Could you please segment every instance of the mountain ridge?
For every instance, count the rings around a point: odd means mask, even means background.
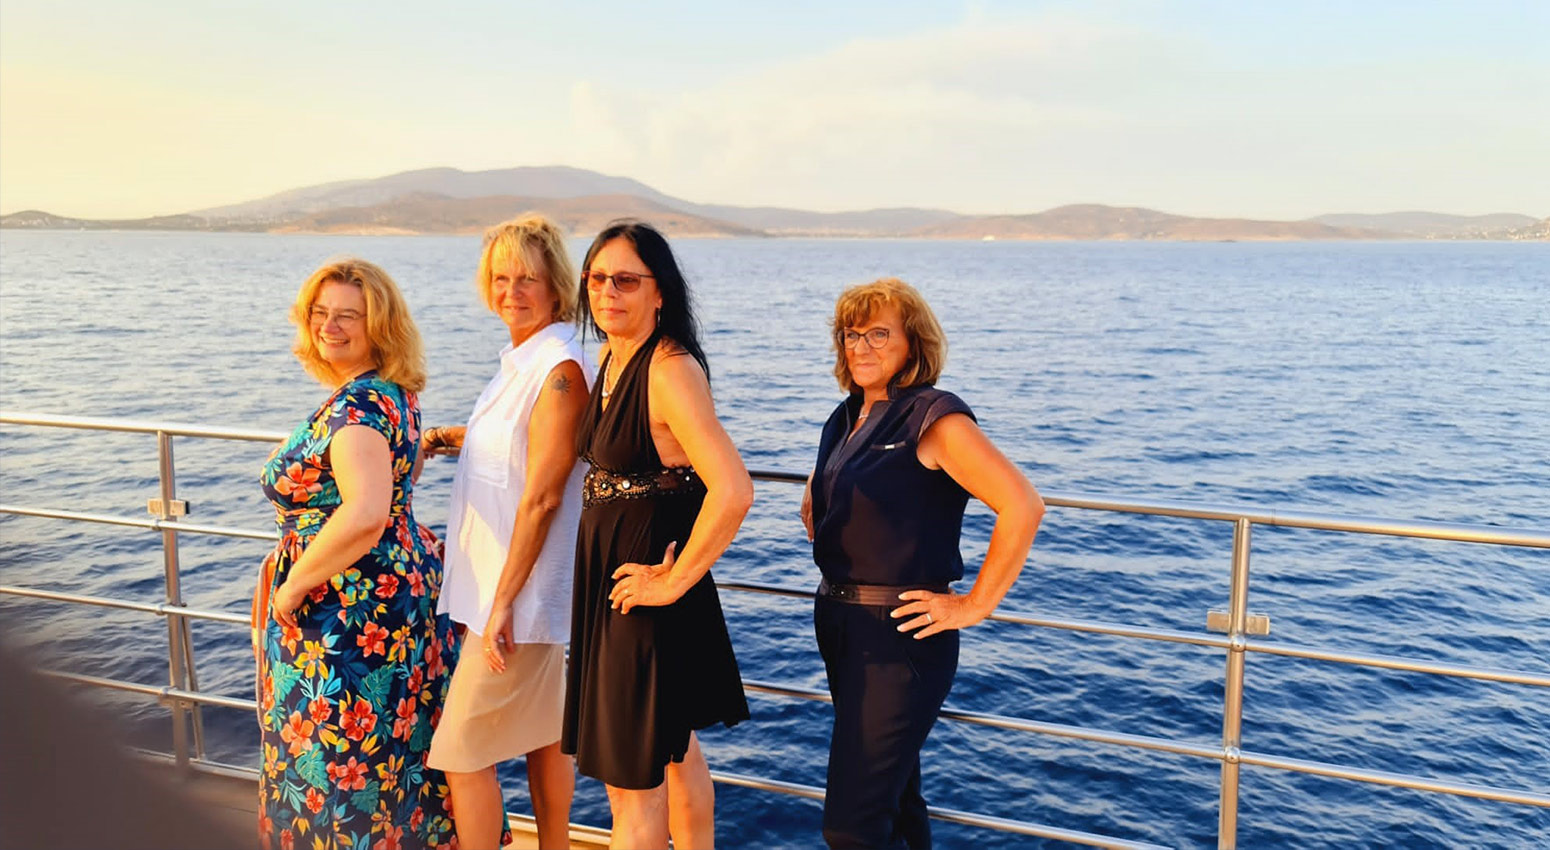
[[[1074,204],[1023,214],[966,215],[942,209],[902,207],[826,212],[771,206],[750,207],[698,203],[667,195],[635,179],[566,166],[523,166],[472,172],[446,166],[417,169],[374,178],[340,180],[295,188],[243,202],[142,219],[91,220],[59,216],[38,210],[26,210],[0,217],[0,228],[107,229],[417,234],[478,232],[491,223],[531,208],[546,212],[576,233],[594,230],[615,217],[649,218],[673,236],[774,236],[1013,240],[1178,240],[1201,241],[1339,239],[1547,239],[1541,219],[1515,213],[1463,216],[1417,211],[1378,214],[1334,213],[1297,221],[1182,216],[1143,207]]]

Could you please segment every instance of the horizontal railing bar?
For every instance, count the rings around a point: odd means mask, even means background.
[[[1006,729],[1211,759],[1220,761],[1235,758],[1241,763],[1365,782],[1545,807],[1550,807],[1550,795],[1467,783],[1450,783],[1412,775],[1370,770],[1244,751],[1229,753],[1219,746],[1191,744],[1167,739],[1035,721],[943,707],[939,712],[942,718]],[[832,703],[829,694],[818,690],[784,686],[744,679],[745,690]]]
[[[42,675],[79,684],[138,693],[164,698],[172,688],[165,685],[150,685],[97,676],[44,669],[37,671]]]
[[[1154,628],[1087,620],[1072,620],[1040,617],[1018,612],[995,612],[986,619],[1039,627],[1186,644],[1226,649],[1232,645],[1229,638],[1206,634],[1176,630]]]
[[[1242,518],[1256,524],[1406,537],[1543,548],[1550,548],[1550,532],[1485,525],[1338,515],[1289,508],[1215,504],[1168,500],[1154,501],[1117,500],[1097,495],[1052,491],[1042,493],[1045,504],[1060,507],[1232,522]],[[163,433],[184,436],[268,442],[279,442],[288,435],[280,432],[103,418],[63,416],[0,410],[0,423],[128,432]],[[752,474],[763,480],[796,483],[806,482],[806,474],[775,470],[759,470]]]
[[[942,718],[979,725],[1117,745],[1201,757],[1220,761],[1227,757],[1221,746],[1195,744],[1154,737],[1033,721],[999,715],[943,707],[938,714]],[[826,691],[788,686],[755,680],[743,679],[744,690],[831,703],[833,698]]]
[[[1133,626],[1096,621],[1043,618],[1018,612],[996,611],[986,618],[992,620],[1027,625],[1206,646],[1226,649],[1231,645],[1228,638],[1182,631]],[[813,599],[815,592],[765,583],[733,581],[717,581],[717,589],[723,589],[797,598]]]
[[[279,538],[276,531],[259,531],[223,526],[207,525],[155,518],[122,517],[113,515],[49,509],[38,509],[0,503],[0,513],[133,527],[159,531],[168,530],[190,533],[273,541]]]
[[[261,442],[280,442],[287,438],[288,433],[251,429],[216,427],[178,423],[152,422],[128,419],[52,415],[13,411],[0,411],[0,423],[106,431],[157,434],[165,433],[175,436],[181,436]]]
[[[1550,687],[1550,675],[1516,670],[1444,663],[1390,656],[1342,652],[1314,647],[1249,640],[1245,642],[1246,650],[1268,654],[1313,659],[1364,666],[1545,687]],[[1024,613],[999,611],[990,615],[987,619],[1024,625],[1212,647],[1225,649],[1231,646],[1230,638],[1189,632],[1083,620],[1069,620],[1038,617]],[[717,583],[717,588],[797,598],[813,598],[813,592],[764,583],[730,581]]]
[[[243,625],[251,625],[251,616],[231,612],[192,608],[164,603],[147,603],[49,591],[0,584],[0,594],[4,594],[63,602],[141,611],[164,616],[175,614],[193,619],[208,620]]]
[[[1044,503],[1052,506],[1208,520],[1235,521],[1241,518],[1257,524],[1276,526],[1503,545],[1550,548],[1550,532],[1485,525],[1338,515],[1285,508],[1268,508],[1173,501],[1154,501],[1140,502],[1117,500],[1099,496],[1041,491]]]
[[[1550,806],[1550,795],[1463,783],[1448,783],[1416,776],[1355,768],[1257,753],[1241,752],[1231,755],[1218,746],[1192,744],[1159,738],[1034,721],[943,707],[939,713],[942,718],[1013,730],[1205,758],[1221,761],[1234,756],[1242,763],[1388,785],[1539,806]],[[797,688],[744,679],[745,690],[826,702],[833,702],[827,693],[813,689]]]
[[[1388,656],[1342,652],[1312,647],[1264,642],[1246,641],[1247,650],[1266,654],[1320,660],[1354,665],[1543,687],[1550,687],[1550,675],[1506,669],[1450,664]],[[1229,639],[1193,633],[1090,621],[1041,618],[1014,612],[997,612],[988,619],[1034,626],[1224,648],[1229,645]],[[166,616],[169,606],[164,603],[150,604],[0,585],[0,593],[84,604],[144,611]],[[753,582],[718,582],[717,586],[723,589],[810,599],[812,592]],[[251,623],[247,616],[230,612],[178,607],[177,613],[192,618],[240,624]]]
[[[927,810],[929,816],[942,821],[993,829],[1035,837],[1049,838],[1078,844],[1118,850],[1169,850],[1166,846],[1139,841],[1135,841],[1043,825],[1037,825],[1022,821],[995,817],[930,806]]]
[[[254,800],[257,805],[257,785],[261,778],[261,771],[255,768],[191,757],[186,766],[194,773],[253,784]],[[610,836],[609,830],[584,824],[569,823],[569,830],[573,845],[579,835],[584,843],[606,845]],[[132,753],[141,760],[168,767],[175,767],[177,763],[175,755],[139,748],[131,748]],[[529,815],[506,812],[506,816],[514,830],[536,835],[537,829],[536,819]]]
[[[785,483],[805,484],[807,479],[805,474],[776,470],[761,470],[756,469],[748,471],[751,479]]]
[[[1364,769],[1240,750],[1235,756],[1240,763],[1376,784],[1550,808],[1550,795],[1468,783],[1450,783],[1413,775]],[[945,718],[1042,734],[1218,759],[1228,756],[1208,746],[1185,744],[1164,739],[1032,721],[944,708],[940,715]],[[44,670],[43,674],[66,681],[150,695],[165,700],[173,699],[245,710],[256,710],[256,700],[224,696],[60,671]],[[744,686],[749,690],[828,702],[830,696],[822,691],[787,687],[745,679]],[[954,819],[959,815],[976,820],[956,821],[984,827],[986,816],[933,809],[934,818],[939,810]],[[821,799],[821,789],[809,789],[815,793],[789,792]],[[748,780],[780,785],[777,780]],[[787,790],[771,786],[770,790]]]
[[[232,697],[209,693],[189,691],[165,685],[157,686],[83,674],[52,670],[39,670],[39,674],[70,682],[155,696],[164,701],[174,700],[220,706],[251,711],[257,708],[256,700]]]
[[[1195,744],[1163,738],[1021,719],[944,707],[940,711],[940,717],[976,724],[1059,737],[1184,755],[1220,761],[1227,757],[1220,745]]]
[[[814,800],[822,801],[825,797],[825,790],[821,787],[744,775],[712,770],[711,778],[719,783],[788,794]]]
[[[805,598],[811,600],[815,595],[814,591],[757,582],[716,580],[717,589],[723,589],[794,598]]]
[[[1161,845],[1132,841],[998,817],[928,806],[928,814],[934,819],[966,825],[1031,836],[1056,839],[1095,847],[1154,850],[1164,850]],[[711,770],[711,778],[718,783],[787,794],[822,801],[825,793],[823,788],[802,784]]]
[[[1247,640],[1245,644],[1247,650],[1266,654],[1327,661],[1354,665],[1527,685],[1550,688],[1550,675],[1498,668],[1450,664],[1392,656],[1343,652],[1305,646]]]
[[[250,781],[256,784],[260,780],[261,772],[258,768],[235,765],[194,757],[190,757],[186,765],[195,772],[236,780]],[[137,747],[130,750],[137,758],[176,767],[176,757],[172,754]]]
[[[1240,763],[1296,772],[1418,790],[1550,808],[1550,795],[1536,792],[1515,790],[1469,783],[1451,783],[1405,774],[1361,769],[1307,760],[1281,757],[1244,751],[1239,754]]]
[[[761,692],[775,695],[788,696],[822,702],[832,703],[832,697],[828,692],[815,689],[802,688],[782,685],[744,678],[742,682],[745,691]]]

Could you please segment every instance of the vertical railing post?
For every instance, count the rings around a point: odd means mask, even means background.
[[[1228,628],[1229,647],[1226,662],[1223,715],[1223,762],[1221,768],[1218,847],[1222,850],[1233,850],[1237,845],[1237,831],[1243,690],[1245,669],[1250,549],[1252,524],[1246,517],[1235,520],[1233,539]]]
[[[172,688],[195,691],[199,688],[193,669],[193,655],[190,625],[187,617],[175,612],[184,605],[181,594],[180,571],[177,530],[163,525],[162,530],[167,611],[169,683]],[[151,503],[151,511],[159,520],[170,521],[182,514],[181,505],[176,499],[175,474],[172,435],[158,430],[159,498]],[[189,759],[189,719],[192,720],[194,754],[202,758],[204,749],[202,719],[198,705],[175,699],[171,702],[174,753],[179,766],[186,766]]]

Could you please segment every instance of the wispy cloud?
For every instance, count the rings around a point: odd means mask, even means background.
[[[854,207],[860,197],[879,204],[973,203],[985,186],[1034,170],[1038,146],[1075,131],[1100,131],[1121,122],[1122,115],[1102,103],[1086,102],[1059,81],[1075,77],[1080,88],[1091,90],[1105,82],[1080,76],[1106,55],[1115,63],[1165,52],[1136,34],[1067,21],[1019,22],[970,21],[952,28],[897,38],[856,40],[833,51],[678,92],[644,92],[585,83],[572,88],[572,120],[579,147],[601,166],[656,180],[667,190],[707,200]],[[984,164],[1014,168],[1018,174],[996,174]]]

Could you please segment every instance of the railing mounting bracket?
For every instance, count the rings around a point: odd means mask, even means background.
[[[172,499],[167,502],[167,511],[163,514],[163,500],[159,498],[150,498],[147,503],[147,512],[154,516],[166,518],[179,517],[188,515],[191,511],[189,504],[186,500],[178,499]]]
[[[1264,636],[1270,634],[1271,624],[1269,615],[1251,612],[1247,615],[1246,634],[1257,636]],[[1229,632],[1229,612],[1212,608],[1207,614],[1207,630],[1212,632],[1225,633]]]

